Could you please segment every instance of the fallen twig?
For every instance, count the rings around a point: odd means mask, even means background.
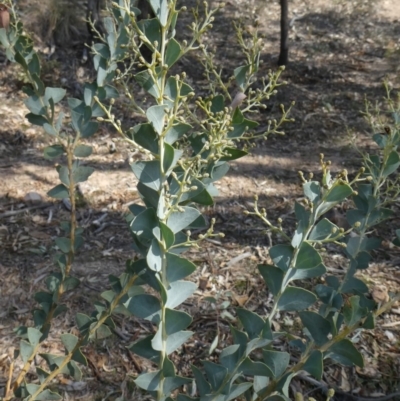
[[[36,205],[20,209],[16,210],[8,211],[1,214],[0,215],[0,219],[3,218],[10,217],[19,214],[29,211],[37,209],[41,209],[49,207],[53,205],[53,203],[46,203],[44,204]]]

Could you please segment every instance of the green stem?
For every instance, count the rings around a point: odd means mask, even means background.
[[[76,219],[76,210],[75,187],[75,183],[73,177],[73,161],[74,163],[73,154],[79,135],[78,133],[72,146],[67,148],[67,164],[69,176],[69,189],[71,208],[70,219],[71,223],[70,232],[70,250],[67,257],[67,262],[65,270],[65,276],[69,275],[72,265],[74,254],[75,256],[75,251],[74,247],[75,243]],[[61,283],[60,288],[63,284]],[[61,293],[63,290],[61,288]]]
[[[159,401],[164,398],[164,390],[163,392],[165,378],[163,370],[164,365],[167,358],[167,340],[168,336],[166,330],[165,324],[166,320],[166,305],[161,299],[161,317],[158,329],[161,330],[161,347],[159,364],[160,372],[160,380],[157,393],[157,400]],[[165,208],[169,202],[166,195],[167,188],[165,184],[166,184],[168,178],[164,166],[165,144],[165,134],[166,130],[164,126],[166,116],[163,116],[163,132],[160,133],[158,142],[159,148],[160,189],[160,200],[163,198],[162,204],[164,209],[161,211],[162,215],[158,217],[161,222],[166,222],[166,212]],[[166,27],[161,27],[160,61],[161,75],[161,81],[159,89],[159,96],[156,102],[160,105],[164,104],[164,97],[167,73],[168,69],[165,63],[165,52],[167,44],[167,40],[166,37],[169,25],[168,23]],[[166,256],[167,253],[165,240],[162,237],[159,243],[161,250],[162,265],[160,273],[162,284],[166,291],[168,287],[167,274],[166,267],[167,269]],[[154,81],[158,82],[157,77]]]
[[[375,182],[373,188],[373,197],[379,199],[379,191],[381,187],[385,181],[385,177],[383,177],[383,172],[386,165],[389,154],[387,150],[391,146],[386,146],[384,150],[384,154],[383,159],[379,173],[378,177]],[[361,249],[361,245],[363,240],[366,236],[367,229],[369,228],[368,221],[373,211],[375,211],[382,205],[378,202],[374,209],[373,209],[365,215],[365,222],[362,228],[359,232],[359,240],[357,246],[355,255],[358,255]],[[353,270],[349,266],[347,270],[344,278],[342,282],[337,291],[339,294],[350,275],[354,274]]]
[[[70,224],[71,229],[70,234],[71,248],[67,256],[67,261],[63,278],[57,290],[57,293],[44,322],[41,328],[41,333],[46,333],[50,328],[52,320],[60,299],[64,291],[63,284],[65,280],[69,275],[72,265],[74,254],[74,249],[76,222],[75,186],[72,178],[73,161],[73,150],[69,149],[67,151],[67,162],[70,184],[69,192],[71,205]],[[38,352],[41,345],[40,341],[34,348],[31,355],[26,362],[13,384],[13,389],[14,391],[20,386],[26,375],[34,359]],[[4,401],[8,401],[6,397]]]
[[[293,271],[296,270],[294,266],[296,266],[297,258],[302,245],[307,239],[315,223],[314,216],[312,216],[313,221],[309,225],[303,236],[303,237],[298,245],[295,249],[291,263],[289,268],[285,274],[282,283],[282,287],[276,297],[275,297],[273,306],[271,311],[268,316],[269,323],[271,323],[273,318],[277,312],[279,300],[289,284],[290,280],[289,279]]]
[[[102,316],[90,330],[90,331],[79,339],[73,350],[68,353],[59,367],[49,374],[49,375],[44,381],[38,388],[34,394],[30,396],[30,400],[34,401],[39,395],[47,386],[62,370],[67,364],[71,361],[74,354],[87,340],[90,336],[94,334],[99,327],[111,316],[113,311],[119,304],[121,300],[139,277],[139,275],[133,275],[126,285],[121,291],[114,299],[111,303],[109,307],[107,312],[102,315]]]
[[[319,347],[314,347],[315,343],[312,342],[313,346],[308,347],[306,352],[296,364],[286,371],[285,370],[284,376],[288,373],[296,373],[302,370],[310,355],[312,351],[317,350],[323,353],[336,343],[346,338],[350,334],[360,327],[365,322],[366,317],[351,326],[347,326],[339,333],[324,345]],[[266,389],[254,400],[256,401],[261,401],[271,394],[276,389],[276,385],[283,376],[283,375],[278,378],[270,382]],[[385,304],[374,313],[374,316],[377,317],[384,313],[392,307],[400,298],[400,293],[389,302]]]

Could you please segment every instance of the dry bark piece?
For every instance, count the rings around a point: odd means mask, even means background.
[[[199,287],[201,290],[205,290],[206,289],[208,285],[209,279],[208,277],[200,277],[199,282]]]
[[[380,303],[384,303],[388,302],[390,298],[387,290],[386,286],[382,285],[375,285],[373,288],[372,292],[372,296],[375,302]]]
[[[9,26],[10,22],[10,15],[7,6],[4,4],[0,3],[0,28],[4,28],[7,30]]]

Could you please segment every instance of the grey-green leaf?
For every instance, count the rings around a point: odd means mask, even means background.
[[[326,273],[326,269],[324,265],[322,263],[318,266],[313,268],[307,269],[296,269],[292,270],[289,281],[298,280],[302,280],[310,278],[319,277]]]
[[[344,319],[347,325],[348,326],[352,326],[357,323],[364,317],[368,314],[368,309],[360,306],[360,297],[358,296],[352,296],[349,303],[345,306],[343,311]]]
[[[64,398],[57,393],[56,393],[48,389],[46,389],[46,390],[42,392],[36,397],[35,396],[35,400],[42,401],[54,401],[61,400]]]
[[[188,259],[180,257],[174,254],[167,253],[166,257],[167,261],[167,281],[170,283],[180,280],[188,276],[193,273],[196,269],[196,265],[189,261]]]
[[[383,176],[387,177],[389,175],[396,171],[400,165],[400,157],[398,153],[398,150],[393,150],[389,155],[389,156],[386,161],[383,172]]]
[[[162,236],[162,237],[165,242],[165,246],[167,250],[174,244],[175,240],[175,236],[173,232],[171,231],[167,225],[161,222],[158,224],[160,225],[160,229]]]
[[[112,333],[109,327],[103,324],[98,328],[96,330],[90,337],[92,339],[101,340],[108,337],[112,335]]]
[[[152,161],[136,162],[131,165],[132,170],[140,182],[146,186],[156,191],[160,189],[161,182],[160,177],[160,165],[158,161],[154,160]]]
[[[138,144],[144,148],[155,154],[159,153],[158,152],[158,137],[153,127],[150,123],[146,123],[137,125],[129,130],[128,135]]]
[[[41,385],[44,382],[49,375],[50,373],[47,371],[39,367],[36,367],[36,372],[38,376]]]
[[[270,367],[265,364],[266,363],[252,361],[248,356],[242,363],[239,368],[239,371],[246,375],[253,376],[257,376],[274,377],[274,374]]]
[[[166,27],[167,22],[169,13],[168,2],[167,0],[148,0],[158,20],[163,27]]]
[[[330,358],[342,364],[347,366],[351,366],[354,364],[362,368],[364,364],[363,358],[361,354],[355,347],[353,343],[348,339],[344,339],[332,345],[328,350],[325,355],[326,358]]]
[[[171,214],[167,221],[167,226],[171,229],[174,234],[186,228],[198,218],[202,214],[198,210],[192,207],[185,206],[182,212],[177,211],[172,213]]]
[[[258,265],[258,268],[267,285],[269,291],[275,296],[278,294],[281,289],[283,281],[284,276],[284,272],[280,269],[272,265]]]
[[[148,251],[146,259],[148,265],[150,269],[154,271],[159,272],[162,270],[163,261],[161,248],[159,243],[157,239],[153,239],[151,243],[151,245]]]
[[[230,387],[229,393],[225,399],[227,401],[238,399],[238,397],[250,388],[252,387],[252,383],[248,383],[244,382],[246,383],[234,384]]]
[[[48,191],[47,195],[54,198],[58,199],[62,199],[70,197],[69,196],[69,192],[67,188],[62,184],[60,184]]]
[[[59,237],[55,239],[55,242],[58,247],[61,251],[62,252],[66,254],[70,252],[71,248],[71,242],[69,238],[63,237]]]
[[[192,320],[191,316],[185,312],[172,309],[166,308],[165,315],[165,327],[167,335],[171,335],[182,330],[186,329],[190,324]]]
[[[31,356],[33,352],[34,348],[32,345],[25,341],[21,341],[20,344],[20,351],[21,357],[24,363],[28,362],[27,361]]]
[[[35,347],[39,344],[40,340],[43,335],[43,333],[39,330],[35,328],[31,327],[29,327],[27,331],[28,335],[28,339],[30,344],[34,347]]]
[[[320,241],[328,239],[332,237],[333,236],[337,235],[339,228],[334,224],[328,220],[329,219],[324,218],[315,225],[312,230],[309,239],[315,241]]]
[[[139,375],[139,377],[135,380],[134,381],[137,386],[147,391],[157,391],[161,382],[161,372],[159,371],[153,371],[155,372],[146,373]]]
[[[263,319],[255,313],[243,308],[239,308],[236,310],[238,317],[242,324],[250,339],[258,337],[261,333],[264,327],[265,323],[264,319]]]
[[[167,291],[167,299],[166,306],[171,309],[174,309],[187,299],[188,297],[192,295],[197,288],[196,284],[186,281],[175,281],[177,282],[170,283],[169,287]]]
[[[323,355],[321,351],[317,350],[313,350],[307,360],[303,367],[304,370],[313,376],[318,380],[321,380],[323,372]]]
[[[221,352],[219,358],[220,363],[226,368],[227,368],[229,372],[232,372],[236,366],[243,353],[242,348],[239,344],[235,344],[224,348]]]
[[[333,203],[336,204],[341,202],[353,193],[353,189],[346,183],[342,181],[336,183],[328,192],[325,196],[325,201],[329,203]]]
[[[192,365],[191,364],[191,368],[193,372],[194,378],[195,378],[198,389],[200,396],[205,396],[205,395],[210,393],[211,391],[211,387],[204,375],[196,366]]]
[[[72,360],[65,365],[61,371],[61,373],[71,376],[74,380],[79,381],[82,379],[82,372],[81,370],[76,363],[76,362]]]
[[[66,278],[63,283],[64,292],[70,291],[75,289],[76,288],[80,285],[80,281],[79,279],[75,277],[70,276]]]
[[[148,240],[153,240],[153,230],[157,225],[157,218],[154,209],[150,208],[145,209],[145,210],[135,217],[131,224],[131,228],[132,232],[136,234],[138,237],[142,237]]]
[[[273,246],[269,251],[270,256],[276,266],[280,268],[283,271],[287,271],[289,268],[292,259],[293,253],[294,250],[292,246],[284,244],[278,244],[280,245]]]
[[[77,157],[83,158],[87,157],[91,155],[93,150],[91,146],[81,144],[77,146],[74,151],[74,155]]]
[[[134,343],[129,346],[130,351],[142,357],[150,360],[154,362],[159,362],[160,352],[153,349],[152,344],[152,340],[154,337],[154,335],[151,335]]]
[[[58,166],[57,169],[59,176],[60,181],[66,186],[69,186],[70,183],[69,172],[68,168],[65,166]]]
[[[44,155],[45,159],[50,160],[52,160],[64,154],[65,152],[64,147],[60,145],[51,145],[53,146],[49,146],[44,149]]]
[[[165,110],[166,106],[162,105],[156,105],[149,107],[146,112],[146,115],[149,121],[152,125],[157,133],[160,135],[162,134],[164,128],[164,124]]]
[[[74,335],[69,333],[65,333],[61,335],[61,340],[64,346],[68,352],[71,352],[74,348],[78,342],[79,338]]]
[[[167,144],[165,144],[164,151],[164,157],[163,168],[165,173],[168,174],[171,172],[176,165],[183,153],[183,151],[178,149],[174,149],[171,145]]]
[[[298,312],[303,324],[307,329],[315,342],[319,346],[324,345],[328,340],[328,336],[331,330],[331,326],[329,321],[317,313],[309,311]]]
[[[193,332],[189,331],[181,331],[168,336],[166,344],[166,349],[167,355],[169,355],[173,352],[175,351],[189,339],[193,334]]]
[[[273,376],[276,378],[280,377],[285,372],[290,360],[290,356],[287,352],[283,352],[270,350],[263,350],[263,356],[264,362],[273,373]]]
[[[251,65],[245,65],[243,66],[237,67],[234,71],[234,76],[238,85],[241,89],[244,89],[245,84],[247,75],[251,67]]]
[[[303,242],[298,253],[296,261],[295,268],[300,269],[310,269],[318,266],[322,263],[322,259],[317,250],[313,246],[306,242]]]
[[[92,323],[92,319],[88,316],[84,314],[80,313],[77,313],[76,316],[76,322],[79,329],[82,335],[85,335],[88,331],[89,330]]]
[[[157,323],[159,322],[161,309],[160,302],[157,298],[151,295],[147,294],[142,294],[131,298],[123,305],[129,310],[130,314],[131,313],[138,317]]]
[[[46,87],[45,91],[45,95],[44,97],[46,102],[48,102],[50,98],[53,100],[54,104],[55,104],[62,100],[64,97],[66,93],[66,90],[61,88],[56,88]]]
[[[319,201],[320,197],[321,188],[319,183],[315,181],[311,181],[304,184],[303,185],[303,190],[305,195],[314,205]]]
[[[140,72],[134,76],[134,78],[140,86],[144,89],[150,94],[155,97],[159,97],[159,88],[161,84],[161,79],[159,79],[157,83],[154,80],[147,70]]]
[[[181,50],[180,44],[173,38],[169,40],[168,45],[166,50],[165,63],[170,67],[178,60],[180,56]]]
[[[86,181],[89,177],[94,171],[94,168],[92,167],[83,166],[79,166],[73,169],[73,179],[75,184],[78,183]]]
[[[164,385],[163,388],[164,394],[169,394],[174,390],[179,387],[183,386],[183,385],[191,383],[192,379],[178,376],[173,376],[175,377],[166,377],[164,381]],[[170,399],[172,401],[173,401],[171,397]]]
[[[24,103],[25,103],[26,107],[34,114],[39,115],[43,115],[43,117],[46,113],[46,108],[43,103],[43,99],[35,95],[33,95],[26,99]]]
[[[173,126],[167,130],[165,137],[165,142],[171,145],[177,141],[179,139],[188,131],[192,128],[192,126],[186,123],[178,122],[179,121],[174,121]]]
[[[225,378],[228,373],[227,369],[221,365],[216,364],[208,361],[203,361],[203,365],[209,382],[211,386],[214,391],[218,389],[222,384]]]
[[[278,309],[284,311],[298,311],[307,309],[310,306],[316,301],[316,296],[311,292],[301,288],[297,287],[292,287],[288,286],[281,296],[278,302]]]

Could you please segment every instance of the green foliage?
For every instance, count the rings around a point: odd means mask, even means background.
[[[83,375],[79,366],[88,364],[81,349],[88,341],[109,337],[115,328],[112,313],[122,313],[148,320],[157,328],[155,333],[130,345],[128,349],[158,366],[155,370],[138,375],[134,383],[158,401],[171,400],[175,390],[196,382],[195,399],[179,392],[177,400],[228,401],[242,396],[249,400],[289,400],[289,383],[302,369],[320,381],[325,360],[329,358],[345,365],[363,366],[362,355],[347,337],[362,326],[372,328],[375,316],[383,311],[365,296],[369,289],[354,275],[358,270],[368,268],[372,251],[380,245],[380,239],[366,236],[371,228],[392,216],[387,195],[382,196],[382,188],[400,165],[400,159],[397,148],[400,137],[398,126],[374,137],[381,155],[363,155],[364,165],[352,181],[344,170],[332,178],[329,166],[321,156],[322,177],[321,182],[302,176],[304,199],[295,205],[296,228],[290,236],[280,222],[274,227],[256,201],[254,211],[247,213],[262,220],[283,242],[269,249],[271,264],[259,266],[259,271],[274,299],[272,308],[266,317],[242,308],[236,309],[239,325],[231,328],[232,344],[221,350],[218,362],[203,361],[202,366],[192,366],[193,379],[178,376],[170,355],[191,337],[191,316],[177,308],[196,292],[196,285],[186,279],[197,267],[181,254],[192,246],[198,247],[204,238],[219,236],[213,229],[214,221],[208,226],[198,206],[212,205],[217,192],[213,184],[227,173],[230,161],[247,155],[238,143],[280,132],[281,125],[289,120],[283,106],[281,120],[269,122],[268,129],[261,133],[253,131],[259,124],[248,117],[264,106],[263,102],[275,93],[281,71],[269,74],[261,89],[252,90],[259,66],[260,44],[255,35],[248,47],[239,26],[236,32],[247,62],[232,72],[240,93],[232,99],[230,86],[224,83],[213,62],[212,56],[201,42],[202,35],[211,27],[217,10],[209,10],[205,3],[204,19],[199,20],[199,11],[195,9],[191,42],[175,39],[177,18],[186,8],[176,9],[176,1],[148,0],[156,17],[138,22],[135,16],[140,12],[127,0],[112,3],[112,16],[105,19],[106,36],[93,49],[93,60],[97,75],[95,81],[85,85],[83,99],[70,98],[64,101],[65,91],[60,88],[46,88],[40,78],[40,63],[31,40],[23,34],[21,23],[16,22],[10,31],[0,30],[0,40],[9,60],[18,63],[26,73],[30,83],[24,90],[26,94],[27,119],[54,138],[55,143],[44,150],[44,158],[61,161],[57,167],[60,183],[47,193],[56,199],[69,198],[71,205],[71,219],[61,227],[66,233],[55,241],[60,253],[54,258],[60,272],[52,273],[45,281],[47,289],[34,295],[39,307],[34,311],[34,327],[19,327],[21,359],[26,365],[11,387],[16,396],[29,400],[56,400],[62,397],[47,387],[58,374],[68,375],[79,381]],[[94,135],[100,123],[111,124],[122,138],[142,152],[147,158],[131,165],[142,202],[130,206],[128,220],[137,259],[127,261],[125,272],[120,277],[110,276],[110,289],[102,293],[102,301],[96,302],[91,316],[79,312],[74,319],[80,334],[63,333],[60,338],[66,352],[62,355],[40,353],[40,343],[47,338],[53,318],[65,311],[62,299],[63,293],[77,289],[81,282],[70,275],[74,256],[83,243],[82,229],[76,225],[75,184],[87,180],[93,172],[92,168],[80,164],[78,159],[90,156],[92,149],[80,140]],[[172,75],[170,67],[192,50],[201,50],[211,93],[207,98],[197,98],[184,73]],[[300,286],[299,282],[327,275],[323,257],[325,244],[335,244],[343,249],[348,259],[347,273],[341,282],[336,276],[326,276],[324,284]],[[133,109],[147,121],[127,129],[112,113],[118,93],[126,94]],[[279,311],[297,311],[303,326],[302,340],[289,333],[274,332],[272,323]],[[356,206],[346,214],[351,229],[346,231],[323,217],[333,208],[349,198]],[[284,335],[292,340],[290,344],[301,352],[297,363],[291,365],[290,354],[274,349],[273,340]],[[130,86],[132,79],[151,96],[153,103],[146,111],[139,105]],[[46,362],[46,368],[35,368],[40,384],[26,384],[25,375],[37,354]],[[137,39],[154,53],[150,62],[142,57]],[[122,72],[119,66],[133,57],[133,62]],[[206,229],[197,238],[191,234],[194,229]],[[61,112],[60,104],[69,107],[68,115]],[[67,133],[65,126],[71,126],[73,133]],[[143,70],[139,72],[133,68],[139,64]]]

